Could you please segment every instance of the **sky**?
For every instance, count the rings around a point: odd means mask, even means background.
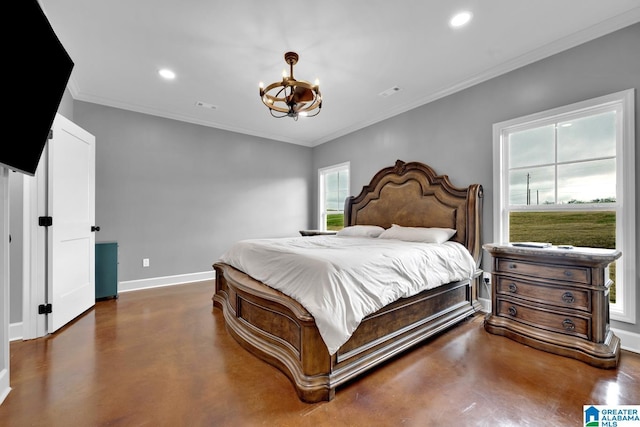
[[[530,204],[566,203],[572,200],[587,202],[597,199],[616,198],[616,113],[612,111],[511,133],[508,141],[509,169],[509,198],[512,205],[527,204],[527,187],[530,192]],[[555,196],[557,183],[557,201]]]
[[[325,184],[325,192],[326,196],[325,203],[325,208],[328,210],[334,210],[343,211],[345,199],[349,196],[349,175],[348,170],[342,170],[332,173],[325,174],[326,179]]]

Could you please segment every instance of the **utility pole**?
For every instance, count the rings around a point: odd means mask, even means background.
[[[530,192],[530,175],[528,172],[526,178],[526,205],[530,205],[531,201]]]

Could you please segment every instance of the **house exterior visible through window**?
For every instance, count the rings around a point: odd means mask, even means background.
[[[611,318],[635,324],[635,235],[635,186],[634,90],[629,90],[572,105],[500,123],[494,124],[494,239],[498,242],[534,241],[563,245],[618,249],[623,255],[610,267],[610,277],[613,283],[609,293]]]
[[[319,172],[319,230],[341,230],[344,226],[344,206],[345,200],[349,195],[350,184],[349,181],[349,172],[350,164],[347,162],[318,170]]]

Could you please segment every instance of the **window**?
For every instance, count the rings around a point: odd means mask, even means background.
[[[344,206],[345,200],[348,196],[350,187],[349,180],[349,172],[350,164],[348,162],[325,168],[319,169],[319,230],[341,230],[344,226]]]
[[[539,241],[562,245],[584,246],[619,249],[623,254],[612,266],[609,273],[613,283],[610,292],[610,316],[616,320],[635,323],[635,195],[634,89],[496,124],[493,129],[494,139],[494,238],[496,242],[519,241]]]

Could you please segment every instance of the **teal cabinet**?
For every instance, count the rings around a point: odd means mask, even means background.
[[[95,244],[95,298],[98,300],[118,297],[118,246],[117,242],[103,242]]]

